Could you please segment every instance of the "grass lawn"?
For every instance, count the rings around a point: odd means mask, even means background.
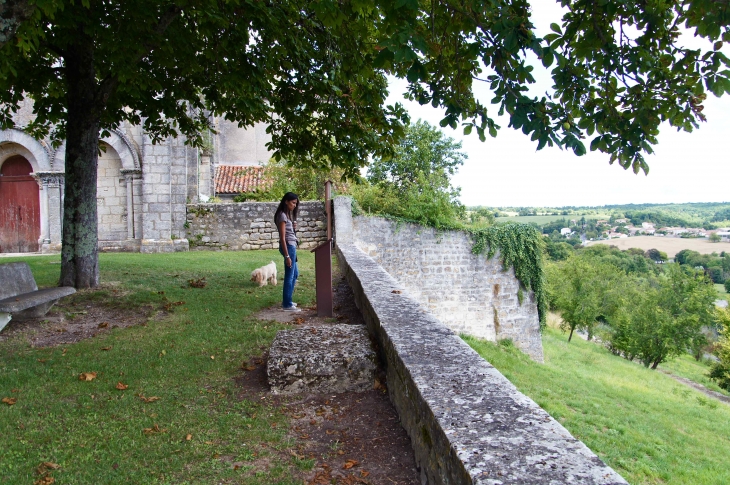
[[[547,328],[543,336],[545,364],[537,364],[513,347],[494,344],[467,337],[466,341],[516,385],[518,389],[534,400],[632,484],[716,485],[730,483],[730,468],[726,465],[730,451],[730,406],[707,397],[673,380],[668,376],[612,355],[600,346],[576,338],[568,345],[566,335],[552,328]]]
[[[276,250],[244,252],[194,252],[154,255],[132,254],[100,254],[102,289],[78,292],[62,304],[73,309],[91,305],[112,305],[118,308],[134,308],[145,305],[167,311],[166,316],[150,319],[146,325],[115,329],[88,340],[53,348],[32,348],[18,339],[0,342],[0,398],[17,398],[15,405],[0,404],[0,434],[3,438],[0,454],[0,483],[31,484],[43,477],[37,471],[44,461],[61,466],[49,472],[58,484],[191,484],[195,483],[294,484],[291,471],[299,467],[312,467],[293,458],[280,458],[289,445],[285,436],[286,418],[264,400],[256,402],[238,397],[234,378],[242,374],[241,365],[264,351],[282,325],[253,319],[255,311],[280,303],[282,286],[257,288],[248,278],[253,269],[274,259],[283,277],[283,261]],[[313,255],[308,251],[299,252],[301,274],[295,299],[305,306],[314,300]],[[59,277],[59,257],[27,257],[39,286],[53,286]],[[206,278],[205,288],[190,288],[188,281]],[[97,373],[93,381],[79,381],[80,373]],[[118,382],[129,387],[125,390],[117,389]],[[0,263],[22,259],[3,258]]]

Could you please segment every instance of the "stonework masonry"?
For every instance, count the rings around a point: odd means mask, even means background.
[[[274,202],[242,202],[244,203],[192,204],[187,206],[186,237],[192,250],[239,250],[278,249],[278,233],[273,220],[278,203]],[[300,249],[312,249],[326,241],[326,219],[323,202],[309,201],[300,203],[297,222],[298,226],[297,235],[300,241]]]
[[[214,194],[213,174],[216,166],[230,165],[239,166],[259,165],[269,159],[271,154],[266,147],[271,138],[264,125],[241,127],[220,117],[210,117],[216,129],[210,139],[210,144],[202,151],[186,145],[183,135],[155,141],[138,125],[123,123],[100,138],[101,153],[98,164],[97,193],[99,249],[105,251],[170,252],[187,250],[186,228],[187,220],[186,205],[208,200]],[[28,162],[39,187],[38,209],[40,217],[37,223],[25,222],[26,229],[37,235],[40,252],[55,252],[61,249],[61,227],[65,180],[65,142],[56,148],[49,139],[38,139],[23,130],[34,118],[32,100],[24,100],[13,117],[15,128],[0,129],[0,167],[11,157],[20,156]],[[3,221],[0,235],[12,224]],[[9,203],[15,203],[16,196]]]
[[[530,399],[522,394],[503,376],[430,312],[407,286],[392,276],[372,258],[359,248],[357,229],[353,229],[350,199],[337,197],[334,202],[336,249],[341,269],[352,289],[369,331],[377,342],[381,360],[385,363],[389,395],[411,440],[423,485],[462,484],[488,485],[507,484],[551,484],[622,485],[628,483]]]
[[[518,296],[520,286],[513,269],[503,270],[498,253],[491,259],[471,253],[473,243],[466,233],[455,231],[438,232],[433,229],[413,224],[399,223],[381,218],[353,216],[354,244],[374,260],[405,287],[420,304],[457,334],[462,333],[492,341],[509,338],[535,361],[543,362],[543,354],[536,301],[533,292],[524,291],[522,303]]]

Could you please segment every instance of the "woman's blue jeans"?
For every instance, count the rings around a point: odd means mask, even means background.
[[[282,308],[288,308],[292,306],[292,300],[295,284],[298,277],[298,266],[296,260],[296,247],[293,245],[287,244],[288,255],[291,257],[291,267],[288,267],[286,257],[284,260],[284,264],[285,272],[283,286],[283,299]],[[280,253],[284,256],[285,254],[281,247],[279,249]]]

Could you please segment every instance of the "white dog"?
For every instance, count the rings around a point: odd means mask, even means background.
[[[267,282],[275,286],[277,285],[277,271],[276,264],[272,261],[266,265],[256,269],[251,273],[251,281],[258,283],[259,287],[267,285]]]

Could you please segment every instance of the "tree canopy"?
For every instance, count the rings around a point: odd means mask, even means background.
[[[156,140],[183,133],[192,144],[199,144],[213,113],[246,125],[268,122],[275,156],[301,166],[334,166],[354,176],[372,155],[389,157],[402,134],[407,115],[400,106],[385,106],[388,74],[408,79],[408,98],[446,109],[441,125],[496,136],[495,113],[509,115],[509,126],[531,137],[539,148],[554,144],[584,155],[589,137],[591,150],[603,151],[625,168],[649,171],[643,155],[652,151],[661,122],[690,131],[703,119],[702,104],[708,91],[718,96],[730,91],[728,59],[721,51],[723,42],[730,40],[728,3],[710,0],[670,0],[659,2],[560,0],[568,12],[552,26],[553,32],[541,39],[535,34],[528,0],[443,0],[423,3],[416,0],[220,0],[130,0],[125,2],[94,0],[4,0],[0,5],[0,105],[0,128],[13,126],[12,115],[23,98],[33,99],[36,118],[26,129],[39,137],[51,133],[58,139],[66,139],[66,182],[63,232],[62,283],[93,287],[99,279],[96,264],[96,169],[99,133],[127,121],[141,125]],[[529,85],[535,82],[530,55],[552,69],[553,89],[541,97],[528,96]],[[690,49],[679,44],[682,26],[710,42],[707,49]],[[494,96],[488,102],[475,97],[474,83],[486,83]]]

